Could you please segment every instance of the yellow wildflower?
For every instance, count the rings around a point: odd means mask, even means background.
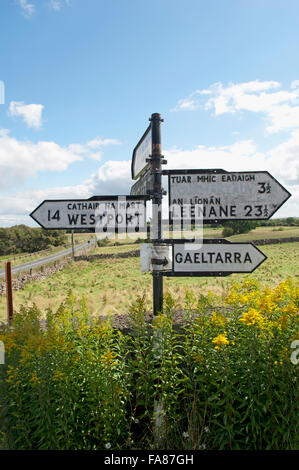
[[[211,318],[211,322],[217,326],[218,326],[222,327],[226,325],[226,320],[224,316],[220,313],[218,312],[214,312]]]
[[[220,346],[224,346],[228,344],[229,344],[229,342],[225,333],[224,334],[220,334],[212,340],[212,343],[216,344],[215,349],[220,349]]]
[[[257,325],[262,326],[264,321],[264,319],[263,317],[256,309],[252,308],[247,312],[245,312],[243,313],[241,319],[240,317],[240,321],[249,326],[257,324]]]
[[[100,361],[106,365],[112,365],[117,364],[118,361],[115,360],[116,356],[115,352],[114,354],[109,348],[102,356],[100,360]]]

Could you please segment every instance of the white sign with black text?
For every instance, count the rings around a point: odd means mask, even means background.
[[[173,272],[178,273],[250,273],[260,265],[267,257],[256,247],[250,243],[212,243],[204,243],[200,249],[186,249],[184,243],[174,243],[173,248]]]
[[[270,218],[290,196],[289,192],[267,172],[226,172],[222,170],[211,170],[207,171],[201,170],[166,170],[163,174],[168,174],[169,182],[169,203],[172,219],[178,218],[188,219],[201,218],[206,221],[221,220],[261,220]]]
[[[86,200],[45,200],[29,215],[40,225],[46,229],[94,229],[95,231],[120,232],[146,232],[146,200],[141,198],[129,196],[118,197],[116,196],[102,196]]]
[[[152,130],[150,124],[142,137],[134,149],[132,158],[131,171],[131,175],[134,180],[138,178],[143,170],[151,164],[145,160],[151,156],[152,150]]]

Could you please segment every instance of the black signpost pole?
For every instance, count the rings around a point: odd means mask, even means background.
[[[162,238],[162,166],[161,143],[161,122],[163,122],[159,113],[153,113],[150,118],[152,130],[152,154],[151,159],[152,169],[154,176],[154,192],[152,201],[153,205],[153,230],[154,244],[158,245],[161,244]],[[163,275],[158,271],[153,270],[153,304],[154,316],[155,316],[162,311],[163,303]]]

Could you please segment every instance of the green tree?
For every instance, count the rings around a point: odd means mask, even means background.
[[[259,222],[257,221],[245,220],[240,220],[238,221],[228,221],[223,223],[224,228],[222,232],[223,236],[230,236],[236,234],[247,233],[259,226]]]
[[[0,228],[0,255],[4,255],[17,254],[26,252],[30,252],[30,253],[43,250],[53,246],[59,246],[67,244],[67,239],[65,231],[55,230],[53,231],[40,228],[32,228],[25,225],[17,225],[9,228]]]

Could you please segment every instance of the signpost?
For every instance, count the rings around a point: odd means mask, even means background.
[[[141,271],[153,271],[153,305],[154,315],[161,311],[163,306],[163,276],[224,276],[234,273],[250,273],[266,259],[265,255],[251,243],[231,243],[224,239],[203,240],[203,245],[195,245],[186,240],[162,240],[162,200],[164,192],[162,186],[162,175],[168,175],[170,223],[176,220],[191,222],[195,220],[201,220],[206,223],[236,220],[265,220],[271,217],[291,195],[275,178],[266,171],[230,172],[220,169],[162,170],[162,164],[166,163],[161,153],[161,114],[153,113],[150,119],[150,124],[135,147],[132,155],[131,174],[133,180],[137,180],[132,187],[130,196],[94,196],[89,199],[59,200],[45,200],[29,215],[45,229],[88,229],[97,232],[118,233],[147,232],[146,203],[147,199],[152,199],[152,235],[150,244],[141,246]]]
[[[154,186],[152,202],[152,217],[154,225],[153,230],[153,237],[155,240],[153,244],[160,245],[162,241],[162,198],[163,194],[162,183],[162,166],[163,158],[161,152],[161,119],[160,114],[156,113],[151,115],[152,139],[152,152],[151,163],[154,176]],[[153,308],[155,316],[162,311],[163,305],[163,277],[160,271],[153,269]]]
[[[142,196],[95,196],[86,200],[81,199],[65,200],[44,200],[30,215],[39,225],[46,229],[91,229],[95,231],[112,232],[146,232],[146,200],[149,198]]]
[[[219,169],[213,170],[167,170],[162,173],[168,175],[170,217],[171,221],[176,217],[182,217],[186,220],[198,219],[202,218],[204,223],[214,222],[226,220],[262,220],[269,219],[291,195],[277,180],[266,171],[246,172],[229,172]]]
[[[162,276],[224,276],[234,273],[250,273],[266,259],[265,255],[251,243],[231,243],[224,239],[205,240],[199,249],[197,245],[187,244],[187,240],[162,240],[162,230],[161,209],[163,192],[161,181],[162,174],[168,176],[169,208],[169,220],[170,224],[177,220],[189,222],[201,220],[206,223],[236,220],[265,220],[271,217],[291,195],[275,178],[266,171],[230,172],[220,169],[161,170],[161,165],[165,162],[161,153],[161,136],[160,125],[161,119],[159,114],[151,114],[151,123],[134,149],[131,168],[132,178],[138,181],[131,187],[131,195],[140,196],[148,195],[153,201],[152,223],[152,244],[141,246],[141,271],[153,271],[153,293],[154,315],[163,309],[163,287]]]

